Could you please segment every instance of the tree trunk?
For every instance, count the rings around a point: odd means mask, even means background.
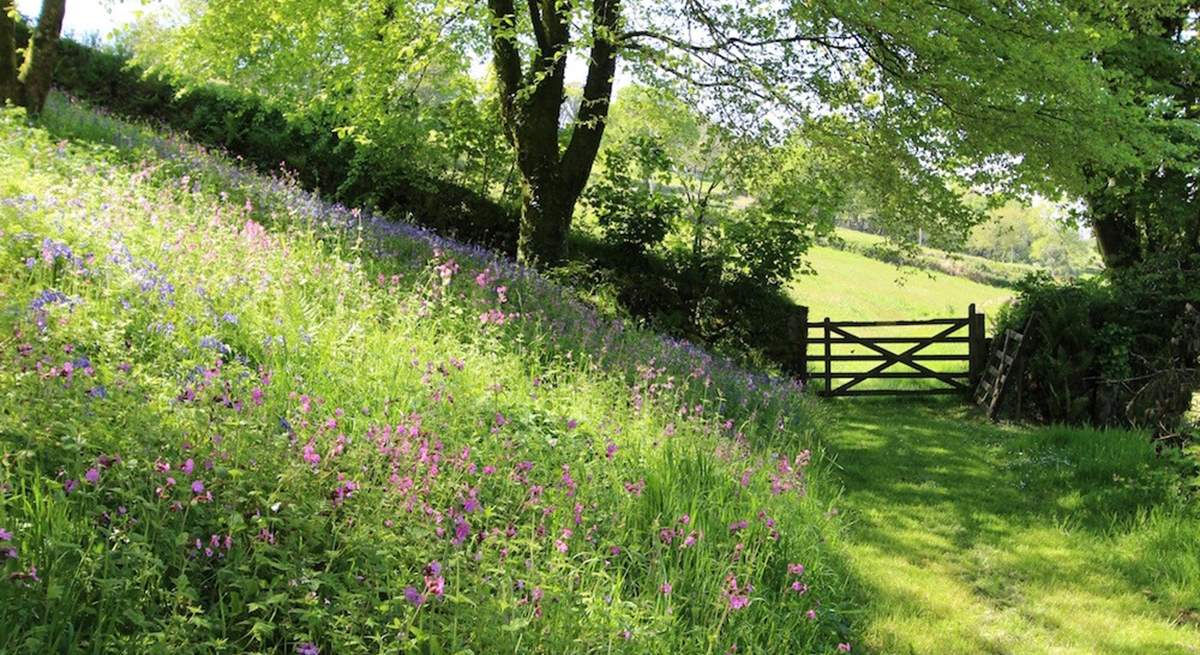
[[[65,11],[65,0],[43,0],[41,12],[37,26],[31,39],[18,78],[20,85],[21,102],[31,115],[39,115],[44,106],[50,87],[56,53]]]
[[[1137,227],[1132,220],[1116,214],[1093,212],[1091,221],[1098,248],[1105,266],[1110,269],[1120,269],[1136,264],[1142,260],[1141,241]]]
[[[17,102],[19,88],[17,74],[15,23],[13,19],[14,4],[15,0],[0,0],[0,106],[9,101]]]
[[[706,223],[707,197],[705,198],[699,202],[695,212],[692,249],[692,261],[693,269],[699,271],[702,255]]]
[[[501,114],[507,139],[514,149],[521,178],[523,206],[518,238],[518,260],[529,265],[552,266],[564,258],[573,209],[589,177],[605,127],[617,57],[616,35],[620,12],[620,0],[592,0],[592,43],[582,99],[566,149],[559,152],[559,118],[562,110],[567,53],[571,42],[570,3],[548,0],[530,0],[525,3],[536,46],[527,71],[523,73],[514,0],[489,0],[493,59]]]
[[[570,190],[552,179],[527,181],[523,186],[523,200],[518,242],[518,260],[523,263],[540,267],[556,265],[565,258],[567,240],[574,208],[579,194],[571,194]]]

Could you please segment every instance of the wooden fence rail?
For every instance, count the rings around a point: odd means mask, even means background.
[[[827,318],[820,322],[807,322],[807,307],[801,311],[803,329],[795,330],[803,343],[797,350],[798,361],[793,366],[805,381],[822,380],[823,386],[819,393],[824,396],[849,396],[970,394],[978,382],[986,365],[988,345],[984,330],[984,318],[972,303],[966,317],[884,321],[833,321]],[[872,380],[928,380],[941,384],[925,388],[860,388],[860,384]],[[861,329],[896,328],[911,328],[930,327],[934,333],[914,336],[892,333],[876,336],[863,334]],[[835,362],[865,362],[876,364],[865,370],[836,370]],[[945,371],[931,368],[924,362],[963,362],[964,369]],[[925,349],[942,344],[959,344],[961,352],[928,353]],[[857,346],[869,352],[835,353],[834,347]],[[820,365],[818,370],[809,370],[814,365]]]

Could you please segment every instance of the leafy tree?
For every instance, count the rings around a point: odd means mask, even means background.
[[[262,80],[293,98],[323,98],[350,108],[347,130],[369,132],[403,109],[410,87],[436,68],[466,70],[468,53],[482,46],[490,53],[503,131],[513,151],[523,199],[519,257],[550,264],[563,256],[573,209],[589,178],[605,129],[618,61],[624,59],[649,83],[698,95],[698,110],[736,133],[753,133],[771,144],[792,133],[841,161],[829,173],[860,180],[884,228],[905,240],[932,233],[964,235],[981,214],[963,206],[957,188],[1011,196],[1081,194],[1097,185],[1092,171],[1147,170],[1184,152],[1164,128],[1167,119],[1148,98],[1161,98],[1135,76],[1125,75],[1116,59],[1095,56],[1133,47],[1140,24],[1176,10],[1178,4],[1164,0],[1141,6],[1133,17],[1119,3],[1040,0],[1018,3],[978,0],[913,3],[848,0],[732,3],[704,0],[663,3],[628,0],[491,0],[486,4],[455,0],[335,2],[299,0],[265,3],[210,0],[171,39],[174,52],[202,52],[232,77]],[[572,58],[586,63],[587,73],[576,111],[567,96],[566,69]]]
[[[665,89],[633,84],[620,91],[610,113],[610,124],[602,151],[622,145],[631,140],[651,138],[662,144],[669,167],[669,183],[681,202],[681,217],[691,234],[684,234],[690,244],[693,267],[698,267],[704,258],[711,232],[723,215],[731,197],[744,189],[748,169],[755,157],[764,150],[761,145],[743,138],[699,113],[695,107],[695,97],[690,101]]]
[[[14,0],[0,0],[0,104],[10,101],[23,106],[32,115],[39,114],[43,108],[49,91],[57,46],[65,13],[65,0],[43,0],[38,21],[19,67],[16,44],[16,23],[18,16]]]
[[[1133,37],[1117,43],[1100,53],[1105,66],[1125,74],[1117,82],[1132,80],[1139,84],[1134,102],[1163,119],[1158,129],[1173,147],[1140,166],[1110,166],[1097,162],[1085,167],[1092,183],[1083,195],[1087,203],[1085,216],[1092,226],[1105,263],[1110,268],[1130,268],[1164,255],[1177,259],[1200,253],[1200,204],[1195,193],[1199,180],[1195,169],[1195,149],[1200,140],[1196,132],[1196,120],[1200,115],[1200,45],[1195,37],[1200,3],[1193,0],[1162,3],[1167,11],[1143,16],[1131,10],[1125,20],[1130,23]]]
[[[603,158],[603,171],[587,190],[585,200],[594,212],[601,230],[608,241],[639,254],[660,243],[679,212],[682,204],[676,196],[663,192],[658,188],[666,178],[670,164],[660,144],[652,138],[643,136],[633,139],[622,148],[612,148],[605,151]]]

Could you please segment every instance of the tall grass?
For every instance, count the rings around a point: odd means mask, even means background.
[[[692,346],[601,319],[540,276],[482,250],[322,201],[281,174],[264,178],[178,137],[126,123],[54,98],[40,128],[10,110],[0,115],[0,545],[5,547],[0,594],[0,652],[825,652],[849,640],[850,590],[841,562],[818,410],[794,383],[748,372]]]

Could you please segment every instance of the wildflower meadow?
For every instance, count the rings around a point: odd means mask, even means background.
[[[38,128],[11,109],[0,118],[0,652],[388,653],[813,653],[850,651],[856,592],[839,555],[838,490],[828,481],[832,460],[820,447],[821,411],[793,381],[752,373],[697,348],[593,311],[541,276],[492,253],[338,205],[301,189],[284,169],[265,177],[177,136],[132,125],[54,95]]]

